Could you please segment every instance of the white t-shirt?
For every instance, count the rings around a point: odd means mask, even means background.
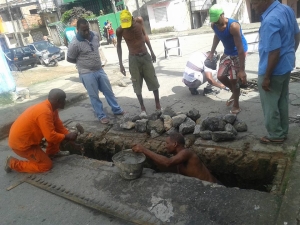
[[[187,63],[187,65],[190,63],[195,66],[202,70],[202,72],[193,68],[186,66],[183,75],[183,79],[184,79],[190,82],[194,82],[196,80],[200,80],[202,84],[207,81],[206,79],[205,72],[211,72],[214,79],[216,79],[216,70],[213,70],[209,68],[204,65],[204,61],[205,61],[207,57],[206,53],[200,52],[195,52],[195,53],[191,55]]]

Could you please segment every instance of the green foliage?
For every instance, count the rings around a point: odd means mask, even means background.
[[[67,11],[62,14],[61,20],[64,24],[68,24],[70,22],[71,18],[75,19],[82,18],[89,19],[96,18],[96,16],[93,12],[85,10],[84,8],[80,7],[72,7],[74,8]]]
[[[156,29],[152,29],[151,32],[153,34],[163,33],[170,32],[174,31],[174,27],[163,27],[165,28]]]
[[[69,10],[63,13],[63,15],[61,17],[61,21],[66,24],[68,23],[71,17],[72,11],[72,10],[73,9]]]

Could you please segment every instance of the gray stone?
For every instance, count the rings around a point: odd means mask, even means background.
[[[159,115],[155,112],[150,115],[148,117],[149,120],[155,120],[159,119]]]
[[[226,122],[224,121],[222,117],[208,117],[202,122],[201,127],[201,131],[205,130],[216,131],[224,131],[225,129]]]
[[[135,127],[135,123],[131,121],[126,121],[128,122],[125,122],[121,124],[120,125],[121,128],[129,130],[130,129],[134,128]]]
[[[161,116],[168,115],[171,117],[175,116],[176,114],[174,110],[169,106],[167,106],[162,112]]]
[[[132,122],[136,122],[137,120],[141,120],[142,118],[138,115],[136,115],[132,117]]]
[[[165,130],[167,131],[173,127],[172,119],[169,115],[165,115],[163,116],[164,126]]]
[[[151,130],[150,134],[151,138],[155,138],[161,135],[154,130]]]
[[[141,120],[137,120],[135,124],[135,129],[136,131],[141,133],[146,132],[147,128],[148,119],[147,121],[147,119],[143,119]]]
[[[236,120],[233,125],[237,132],[243,132],[247,131],[247,124],[245,122]]]
[[[187,117],[185,121],[179,126],[179,131],[182,135],[183,134],[193,133],[195,125],[195,122],[191,119]]]
[[[235,136],[232,132],[224,131],[216,131],[211,133],[212,139],[212,140],[216,142],[223,141],[232,140],[236,137]]]
[[[236,136],[238,133],[234,127],[229,123],[228,122],[225,126],[225,131],[231,132],[232,133]]]
[[[201,117],[200,113],[199,115],[199,110],[198,110],[194,108],[188,112],[187,115],[188,117],[195,121]]]
[[[182,114],[172,117],[173,128],[174,126],[175,128],[180,126],[185,120],[187,117],[185,114]]]
[[[147,124],[147,132],[149,132],[149,133],[153,130],[154,130],[158,133],[161,134],[165,131],[164,126],[164,124],[162,120],[158,119],[154,121],[153,120],[149,120]]]
[[[133,119],[132,115],[131,117],[130,114],[126,113],[126,115],[125,113],[123,117],[122,115],[121,122],[119,123],[123,124],[121,123],[126,123],[126,122],[134,120]]]
[[[177,129],[173,127],[172,127],[165,133],[169,135],[174,132],[178,132],[178,129]]]
[[[196,123],[193,134],[198,137],[199,135],[200,137],[200,129],[201,125],[197,124]]]
[[[202,121],[201,117],[200,119],[199,117],[196,121],[196,125],[197,124],[201,125]]]
[[[233,124],[236,119],[237,116],[234,114],[226,114],[225,116],[224,114],[223,120],[227,122],[228,123]]]
[[[207,140],[211,140],[212,138],[212,132],[208,130],[203,130],[205,131],[200,131],[199,135],[202,139]]]

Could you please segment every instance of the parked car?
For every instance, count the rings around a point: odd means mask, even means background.
[[[22,70],[22,67],[27,66],[35,67],[38,61],[38,60],[35,54],[31,51],[29,47],[25,46],[27,47],[20,47],[8,49],[7,48],[4,52],[5,56],[8,63],[9,68],[12,70]]]
[[[31,50],[36,54],[39,59],[40,63],[43,64],[43,60],[42,59],[43,55],[45,55],[45,51],[47,53],[49,58],[50,58],[55,55],[56,55],[58,60],[64,60],[65,58],[65,52],[61,49],[58,47],[47,41],[40,41],[38,42],[34,42],[28,45]]]

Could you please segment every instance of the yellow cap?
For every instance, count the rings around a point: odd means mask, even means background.
[[[123,10],[120,14],[120,20],[122,29],[123,28],[127,28],[131,27],[132,23],[132,17],[131,13],[127,10]]]

